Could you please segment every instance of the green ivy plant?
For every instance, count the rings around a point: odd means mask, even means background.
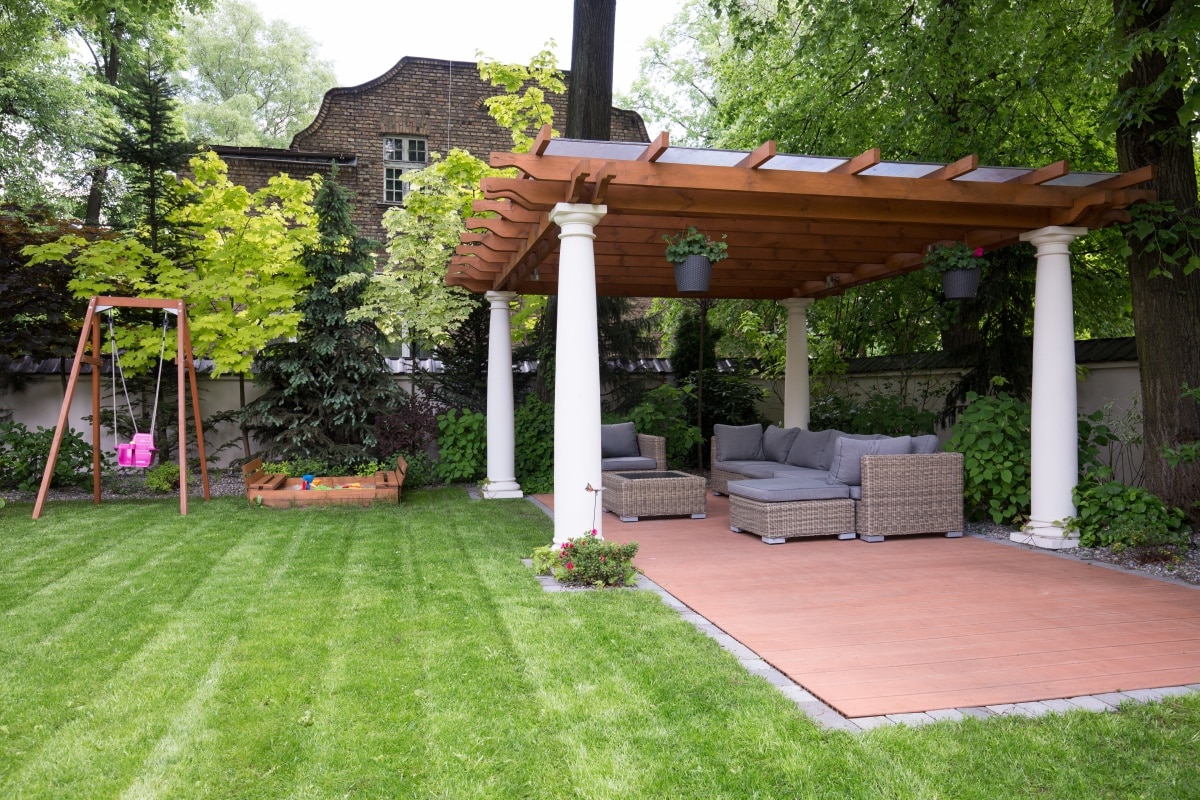
[[[1028,515],[1030,506],[1030,405],[1004,393],[986,398],[972,392],[967,395],[968,406],[959,415],[948,443],[948,448],[964,455],[964,495],[968,514],[975,519],[990,517],[995,523],[1014,522]]]
[[[438,443],[440,454],[438,473],[445,482],[475,481],[483,477],[486,466],[486,418],[484,413],[451,409],[438,418]]]
[[[558,581],[569,584],[591,586],[599,588],[631,585],[636,582],[637,571],[631,563],[639,548],[637,541],[623,544],[602,540],[593,529],[580,537],[572,538],[558,546],[548,545],[535,549],[532,555],[532,563],[537,574],[553,574]]]
[[[536,396],[530,393],[515,410],[515,465],[516,479],[526,494],[549,493],[553,491],[554,455],[554,406],[541,400]]]
[[[1081,545],[1087,547],[1109,547],[1116,551],[1127,548],[1172,546],[1187,547],[1190,538],[1185,525],[1185,515],[1183,509],[1167,507],[1162,500],[1144,488],[1127,486],[1113,479],[1111,471],[1106,468],[1089,471],[1074,490],[1073,497],[1078,514],[1067,523],[1079,531]]]
[[[694,226],[690,226],[684,231],[680,231],[673,235],[664,235],[663,240],[667,242],[666,253],[666,258],[669,262],[678,263],[684,261],[688,256],[695,255],[707,256],[711,263],[716,263],[728,257],[727,235],[722,235],[721,240],[713,240]]]

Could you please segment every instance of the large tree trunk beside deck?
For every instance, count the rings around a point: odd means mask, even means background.
[[[1200,439],[1200,404],[1180,396],[1185,383],[1195,388],[1200,382],[1200,270],[1185,276],[1181,268],[1172,269],[1173,277],[1155,276],[1154,271],[1164,266],[1155,253],[1145,253],[1132,236],[1129,265],[1144,414],[1145,470],[1147,488],[1169,504],[1185,508],[1194,524],[1200,521],[1200,463],[1184,463],[1172,469],[1162,456],[1162,447]],[[1194,212],[1197,207],[1196,168],[1190,135],[1178,118],[1185,96],[1177,85],[1157,96],[1149,117],[1117,128],[1118,165],[1123,172],[1153,164],[1159,201],[1171,201],[1177,210]],[[1118,82],[1119,92],[1149,93],[1168,70],[1176,51],[1151,50],[1140,55]],[[1172,6],[1193,0],[1151,0],[1144,5],[1137,0],[1113,0],[1119,32],[1128,38],[1138,28],[1155,26],[1172,11]]]
[[[566,137],[606,141],[611,139],[611,122],[616,0],[574,0],[574,8],[570,90],[568,98]]]

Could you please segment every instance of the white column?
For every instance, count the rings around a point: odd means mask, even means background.
[[[788,298],[779,302],[788,312],[785,370],[784,401],[784,427],[808,428],[810,417],[810,383],[807,330],[807,309],[813,302],[813,298]]]
[[[602,505],[600,495],[588,488],[601,489],[600,402],[599,354],[594,245],[594,227],[608,210],[602,205],[560,203],[550,212],[550,219],[560,227],[560,237],[555,383],[554,461],[554,542],[560,543],[594,529],[602,536]]]
[[[1049,549],[1066,549],[1078,546],[1078,532],[1065,530],[1063,522],[1077,513],[1071,496],[1078,477],[1077,381],[1074,348],[1072,288],[1069,246],[1074,239],[1088,232],[1085,228],[1051,226],[1023,234],[1020,239],[1033,243],[1037,249],[1031,415],[1031,517],[1024,529],[1011,535],[1012,540]]]
[[[515,478],[515,434],[510,312],[510,304],[516,293],[490,291],[485,294],[490,303],[489,359],[487,379],[487,482],[482,491],[483,497],[488,499],[519,498],[524,495]]]

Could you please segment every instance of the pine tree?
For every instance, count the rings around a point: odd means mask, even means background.
[[[360,305],[365,280],[338,283],[345,276],[369,276],[373,268],[372,244],[361,237],[351,220],[348,192],[331,178],[324,181],[314,201],[320,241],[304,253],[303,262],[314,284],[298,307],[303,315],[296,341],[274,344],[264,351],[255,379],[268,390],[245,408],[245,424],[263,446],[265,457],[283,459],[312,458],[333,467],[348,467],[371,460],[376,440],[373,426],[378,415],[397,410],[403,401],[377,346],[383,340],[374,322],[349,322],[346,315]]]

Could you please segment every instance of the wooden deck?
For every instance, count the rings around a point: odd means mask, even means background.
[[[1200,590],[978,538],[900,537],[876,544],[827,538],[791,540],[781,545],[764,545],[757,536],[729,531],[727,499],[708,495],[708,519],[666,518],[623,524],[611,513],[603,518],[606,539],[640,542],[637,565],[658,584],[845,716],[858,717],[1033,701],[1200,683]]]

